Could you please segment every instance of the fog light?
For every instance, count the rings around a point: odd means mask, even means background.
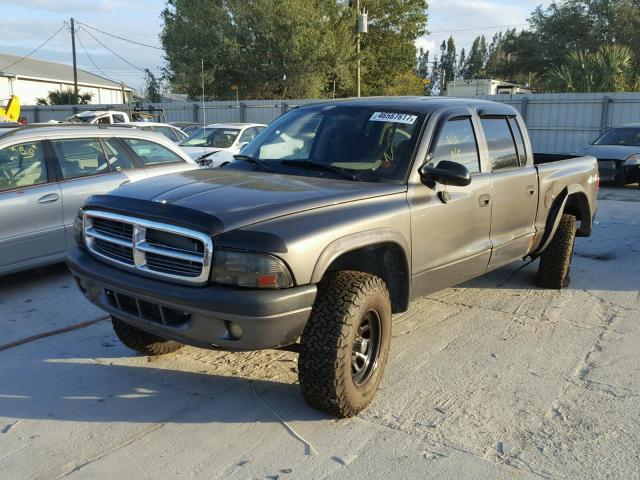
[[[231,322],[226,322],[226,327],[230,337],[234,340],[240,340],[243,336],[243,329],[237,323]]]

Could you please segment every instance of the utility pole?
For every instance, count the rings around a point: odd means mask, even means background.
[[[74,18],[71,18],[70,21],[71,31],[72,51],[73,65],[74,87],[74,99],[73,103],[76,104],[78,103],[78,94],[79,94],[78,90],[77,69],[76,58],[75,35],[75,29]]]
[[[357,61],[356,86],[357,84],[356,92],[356,96],[359,97],[361,96],[361,61],[360,57],[361,49],[361,35],[364,33],[368,33],[368,23],[366,10],[360,10],[360,0],[356,0],[357,20],[357,32],[356,45]]]
[[[360,12],[360,0],[356,0],[356,8],[358,19],[358,27],[356,43],[357,63],[357,67],[356,80],[357,84],[356,91],[356,96],[359,97],[361,96],[361,62],[360,58],[361,48],[360,41],[361,43],[360,22],[359,24]]]

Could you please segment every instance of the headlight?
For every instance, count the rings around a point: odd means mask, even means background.
[[[268,288],[272,289],[285,288],[293,286],[293,282],[290,272],[284,263],[276,257],[266,254],[220,249],[216,249],[214,253],[211,280],[216,283],[251,288]]]
[[[640,165],[640,154],[636,153],[637,154],[633,154],[626,158],[622,164],[624,166],[635,166]]]

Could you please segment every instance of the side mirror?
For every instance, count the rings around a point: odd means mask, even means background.
[[[429,186],[436,182],[446,185],[457,186],[466,186],[470,184],[471,180],[471,176],[469,170],[463,165],[452,161],[442,160],[435,167],[427,164],[422,165],[419,170],[422,182]]]
[[[241,142],[238,146],[239,150],[241,150],[250,142]]]

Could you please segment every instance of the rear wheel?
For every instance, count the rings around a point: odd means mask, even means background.
[[[170,353],[179,349],[183,346],[181,343],[171,340],[167,340],[137,328],[132,326],[113,316],[111,318],[114,331],[121,342],[126,346],[131,349],[149,356],[155,356]]]
[[[572,215],[563,214],[557,229],[552,240],[540,256],[540,262],[536,279],[536,284],[542,288],[557,289],[561,289],[567,287],[571,281],[569,276],[575,241],[577,226],[576,217]]]
[[[299,358],[299,378],[303,397],[310,406],[339,417],[351,417],[369,405],[377,390],[387,361],[391,336],[391,308],[389,294],[383,280],[376,276],[356,271],[341,271],[330,275],[320,284],[318,296],[311,315],[301,339],[301,348]]]

